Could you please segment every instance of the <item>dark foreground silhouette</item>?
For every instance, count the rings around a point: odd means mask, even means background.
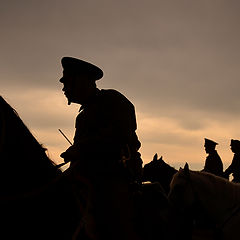
[[[0,232],[4,239],[24,239],[97,240],[108,239],[106,238],[98,238],[94,231],[95,217],[92,213],[92,200],[93,192],[87,179],[76,174],[74,168],[70,168],[64,172],[60,171],[46,155],[46,150],[39,144],[19,117],[15,110],[0,96],[0,158],[2,170],[1,175],[0,209],[1,213],[0,217],[1,221]],[[160,183],[154,178],[145,178],[156,183],[151,184],[131,185],[129,196],[133,201],[134,218],[132,220],[135,226],[134,230],[142,240],[177,239],[239,239],[238,224],[240,220],[240,185],[209,173],[198,171],[190,171],[186,166],[184,170],[177,171],[161,160],[155,155],[152,166],[163,166],[164,171],[169,173],[166,182],[171,185],[168,197],[163,190],[164,182]],[[97,186],[101,189],[101,184],[108,184],[107,180]],[[120,223],[126,219],[119,219]],[[129,207],[123,204],[122,208]],[[167,167],[172,171],[167,172]],[[116,237],[120,232],[116,232]]]
[[[103,239],[97,237],[94,232],[95,216],[91,214],[92,204],[91,200],[94,195],[87,179],[75,174],[75,168],[70,168],[64,172],[61,172],[46,155],[46,150],[39,144],[19,117],[15,110],[0,96],[0,141],[1,165],[3,170],[1,174],[1,188],[0,199],[1,223],[0,230],[2,236],[9,236],[4,239],[59,239],[63,240],[68,239]],[[132,220],[136,227],[135,230],[142,239],[179,239],[180,230],[186,237],[187,231],[182,230],[182,221],[180,221],[181,216],[174,212],[168,203],[167,197],[159,183],[154,184],[132,185],[131,191],[128,198],[132,198],[134,203],[133,210],[135,214]],[[123,204],[122,208],[128,207]],[[108,184],[107,181],[101,184]],[[126,219],[119,219],[120,222]],[[116,236],[120,233],[116,232]]]
[[[0,176],[1,191],[0,192],[0,216],[1,220],[0,233],[6,239],[70,239],[80,221],[80,209],[74,194],[71,190],[70,178],[64,175],[46,155],[46,151],[33,136],[21,120],[15,110],[0,96],[0,161],[2,170]]]

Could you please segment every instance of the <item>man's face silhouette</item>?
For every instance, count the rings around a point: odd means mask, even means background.
[[[206,154],[207,153],[210,153],[214,151],[215,150],[215,146],[213,145],[204,145],[205,149]]]
[[[239,152],[238,151],[238,149],[236,145],[235,144],[231,144],[230,147],[233,153]]]
[[[88,97],[89,93],[90,83],[89,85],[89,80],[86,75],[74,74],[63,72],[63,76],[62,80],[63,84],[63,88],[62,90],[67,99],[68,99],[69,103],[73,102],[74,103],[83,104]]]

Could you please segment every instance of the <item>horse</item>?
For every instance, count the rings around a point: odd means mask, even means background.
[[[178,171],[176,169],[165,162],[161,156],[158,160],[158,157],[157,152],[154,156],[152,161],[144,165],[143,170],[143,175],[142,179],[144,182],[149,181],[153,183],[155,182],[159,182],[163,188],[167,195],[170,189],[170,183],[172,179],[173,175]]]
[[[81,216],[78,202],[69,182],[70,178],[64,177],[62,171],[58,169],[51,159],[47,155],[46,150],[35,138],[23,122],[15,110],[0,96],[0,162],[2,170],[0,176],[0,205],[1,219],[0,234],[4,236],[4,239],[55,239],[66,240],[71,239],[81,220]]]
[[[191,224],[191,228],[193,233],[193,239],[210,239],[235,240],[239,239],[240,231],[239,225],[240,219],[240,184],[229,182],[228,180],[206,172],[189,170],[188,164],[185,164],[184,169],[181,169],[174,175],[170,185],[170,190],[168,197],[170,204],[183,213],[183,215],[188,217]]]

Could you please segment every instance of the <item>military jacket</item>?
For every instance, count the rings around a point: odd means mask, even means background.
[[[236,178],[240,179],[240,155],[239,153],[237,154],[238,153],[234,154],[234,156],[231,164],[225,171],[226,174],[228,175],[232,173],[235,178],[238,177]]]
[[[221,159],[216,150],[214,152],[209,154],[206,159],[204,168],[203,170],[210,173],[214,174],[218,176],[222,176],[223,172],[223,164]]]
[[[98,152],[100,153],[119,152],[124,145],[128,144],[131,149],[136,150],[140,149],[140,143],[136,134],[137,125],[136,123],[135,110],[133,105],[127,98],[117,91],[109,89],[107,90],[101,90],[97,89],[96,94],[87,104],[83,104],[77,117],[75,126],[76,128],[74,139],[74,145],[79,146],[80,151],[90,153]]]

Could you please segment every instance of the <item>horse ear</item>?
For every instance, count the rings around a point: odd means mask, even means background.
[[[159,161],[163,161],[163,157],[161,156],[159,160]]]
[[[182,167],[180,167],[179,170],[182,170]]]
[[[185,163],[184,169],[184,173],[188,176],[189,176],[189,167],[188,163]]]
[[[189,170],[189,166],[187,162],[186,162],[184,166],[184,170]]]
[[[157,161],[158,157],[158,154],[156,153],[153,158],[153,161]]]

